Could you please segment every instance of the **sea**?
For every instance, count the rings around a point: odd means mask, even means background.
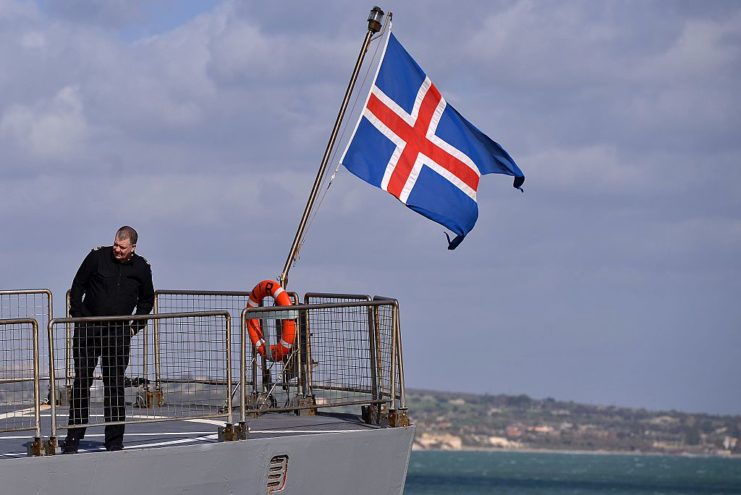
[[[717,495],[741,494],[741,458],[638,455],[469,451],[412,451],[404,495],[492,494],[511,495],[579,495],[593,494],[628,495]]]

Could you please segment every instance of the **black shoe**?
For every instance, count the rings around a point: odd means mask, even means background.
[[[105,447],[107,451],[119,451],[124,449],[122,448],[124,448],[122,444],[118,444],[116,445],[106,445]]]
[[[61,442],[61,448],[63,454],[74,454],[78,453],[79,444],[79,440],[70,438],[68,438]]]

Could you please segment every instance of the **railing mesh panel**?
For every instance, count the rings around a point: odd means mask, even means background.
[[[41,388],[43,395],[48,391],[49,357],[48,339],[42,337],[52,314],[51,301],[51,293],[46,290],[0,290],[0,319],[32,318],[36,320],[41,333],[39,345]],[[62,334],[57,345],[64,346],[64,338]]]
[[[287,363],[274,363],[266,362],[258,376],[256,392],[261,394],[259,403],[247,407],[263,410],[288,407],[295,395],[291,397],[291,392],[298,393],[300,378],[295,371],[295,367],[304,370],[306,395],[313,395],[318,407],[343,407],[354,404],[364,404],[390,398],[391,365],[394,305],[390,303],[385,305],[371,304],[366,297],[345,299],[338,304],[337,298],[327,297],[320,302],[299,308],[299,333],[302,337],[299,352],[295,352]],[[271,335],[276,325],[274,319],[266,318]],[[302,364],[300,368],[294,365],[300,352]],[[262,316],[269,317],[271,313],[262,313]]]
[[[34,392],[34,362],[33,339],[33,324],[29,322],[16,322],[0,319],[0,431],[10,431],[29,430],[35,428],[34,406],[35,401]]]
[[[227,345],[223,318],[211,318],[196,319],[165,319],[159,321],[160,349],[160,386],[164,396],[167,414],[175,417],[181,415],[180,411],[187,411],[189,415],[194,409],[201,409],[205,415],[218,415],[228,397],[227,381],[226,350]]]
[[[351,307],[308,310],[308,321],[311,338],[311,365],[313,369],[312,380],[313,390],[318,404],[331,404],[365,399],[373,392],[372,379],[370,371],[373,364],[370,339],[369,312],[367,307]]]
[[[223,310],[229,312],[233,320],[232,343],[231,347],[232,355],[232,373],[235,378],[235,388],[239,380],[240,366],[239,358],[241,348],[240,325],[241,311],[246,307],[249,299],[250,291],[194,291],[172,290],[156,290],[157,312],[161,314],[182,312]],[[263,330],[275,343],[275,325],[268,325]],[[253,359],[252,348],[247,338],[248,363]],[[275,303],[272,298],[268,297],[263,300],[263,306],[271,306]],[[294,305],[298,302],[297,294],[288,292]],[[251,373],[248,373],[247,381],[251,386]],[[236,390],[232,397],[236,402]],[[274,373],[279,374],[276,368]]]
[[[123,421],[122,413],[127,423],[166,419],[208,417],[223,417],[228,390],[227,383],[227,334],[224,316],[196,316],[168,315],[148,320],[146,329],[142,329],[133,337],[125,337],[131,331],[128,323],[115,322],[75,323],[72,341],[75,380],[66,393],[66,407],[57,407],[57,423],[59,428],[66,428],[68,424],[92,425]],[[55,354],[55,374],[64,371],[64,352]],[[156,369],[154,346],[155,332],[159,341],[158,365]],[[64,332],[65,323],[54,324],[53,333]],[[56,386],[64,389],[66,381],[61,377],[56,379]],[[126,363],[127,341],[130,345],[130,357]],[[145,346],[144,334],[149,334],[149,345]],[[91,393],[86,395],[87,385]]]

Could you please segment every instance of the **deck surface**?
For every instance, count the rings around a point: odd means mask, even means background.
[[[223,419],[176,419],[167,421],[127,424],[124,442],[124,449],[150,449],[181,445],[188,445],[218,442],[218,427],[224,425]],[[259,438],[282,437],[296,435],[312,435],[372,429],[377,427],[363,423],[356,415],[321,413],[315,416],[298,416],[292,413],[269,413],[256,418],[247,418],[249,429],[248,438]],[[33,429],[24,431],[0,432],[0,461],[27,456],[27,447],[33,439],[34,433]],[[88,428],[84,439],[80,441],[78,455],[105,452],[104,443],[104,426],[97,425]],[[49,406],[45,406],[41,413],[42,423],[42,436],[48,437],[51,419]],[[17,422],[19,411],[7,407],[0,407],[0,429],[5,419],[13,419]],[[57,418],[66,417],[66,408],[57,407]],[[33,412],[23,408],[22,413],[29,416],[29,423],[33,418]],[[59,429],[58,434],[61,440],[66,434],[66,429]],[[239,413],[235,411],[235,422],[239,422]],[[129,414],[129,419],[136,419],[136,415]]]

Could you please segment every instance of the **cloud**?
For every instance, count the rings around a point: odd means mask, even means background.
[[[649,171],[640,164],[621,158],[614,145],[591,145],[593,146],[570,148],[565,147],[543,150],[531,155],[523,155],[523,160],[529,164],[529,172],[533,177],[533,184],[565,191],[580,189],[588,190],[590,194],[622,194],[627,190],[634,192],[638,189],[645,191],[655,191]]]
[[[141,21],[144,17],[142,9],[144,2],[140,0],[66,0],[62,2],[51,0],[41,0],[40,3],[52,16],[76,23],[87,23],[100,26],[119,27],[138,20]]]
[[[37,14],[37,9],[35,4],[31,2],[20,2],[16,0],[0,0],[0,22],[10,21],[10,23],[15,23],[26,19],[35,17]]]
[[[378,293],[400,297],[408,352],[409,385],[551,395],[567,399],[702,409],[707,397],[691,397],[665,370],[682,369],[683,342],[695,342],[699,327],[710,348],[697,368],[724,361],[734,373],[709,373],[697,382],[714,397],[713,409],[741,411],[722,389],[737,390],[739,372],[729,331],[741,320],[733,298],[740,292],[741,151],[737,134],[741,127],[739,6],[733,2],[623,2],[498,0],[463,3],[454,10],[443,0],[404,0],[383,6],[395,13],[394,32],[454,107],[511,153],[527,176],[524,195],[511,188],[511,179],[492,175],[481,179],[478,225],[455,252],[447,251],[442,228],[407,209],[396,200],[341,170],[311,225],[300,261],[291,273],[293,289]],[[119,224],[135,224],[141,235],[141,251],[152,261],[159,286],[171,288],[249,288],[282,267],[362,39],[369,6],[333,0],[323,6],[242,1],[219,2],[33,2],[0,0],[0,129],[3,230],[11,241],[0,247],[0,271],[11,286],[43,284],[63,293],[84,251],[109,239]],[[665,395],[657,399],[635,376],[653,376]],[[473,335],[482,344],[472,351],[458,345]],[[466,369],[472,379],[464,384],[448,369]],[[603,383],[615,383],[616,390],[601,393]],[[623,361],[634,363],[629,374],[618,365]]]
[[[636,76],[642,78],[659,77],[661,82],[671,82],[682,85],[689,80],[698,80],[726,83],[730,82],[727,78],[741,67],[741,36],[739,32],[741,25],[741,14],[732,11],[730,15],[715,19],[687,19],[673,41],[666,50],[647,59],[636,71]]]
[[[75,87],[65,87],[58,91],[53,97],[30,106],[16,105],[10,107],[0,118],[0,135],[9,138],[11,142],[33,157],[67,160],[80,154],[88,136],[88,128],[79,89]]]

